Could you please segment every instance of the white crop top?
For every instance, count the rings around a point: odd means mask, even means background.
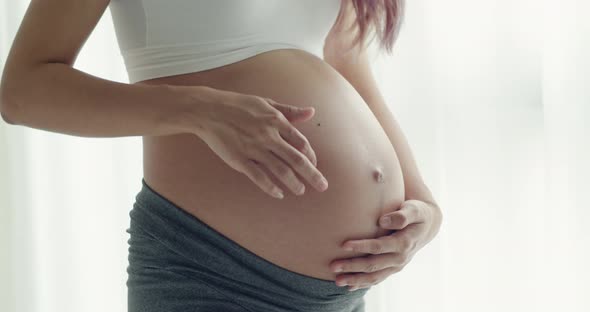
[[[322,58],[324,40],[336,19],[340,8],[340,0],[111,0],[109,6],[118,43],[129,78],[130,83],[153,78],[201,71],[236,62],[270,50],[285,48],[295,48],[304,50]]]

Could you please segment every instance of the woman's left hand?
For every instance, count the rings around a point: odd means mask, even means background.
[[[377,284],[386,279],[389,275],[401,271],[406,264],[411,261],[416,252],[428,243],[438,232],[442,219],[442,215],[437,205],[413,199],[402,203],[399,210],[385,214],[379,219],[380,226],[386,229],[397,230],[391,234],[373,239],[351,240],[344,242],[342,247],[346,250],[368,253],[370,255],[343,260],[339,259],[329,264],[333,272],[349,272],[348,274],[339,274],[335,282],[339,286],[348,285],[351,292],[360,288],[367,288]],[[336,271],[339,265],[342,270]]]

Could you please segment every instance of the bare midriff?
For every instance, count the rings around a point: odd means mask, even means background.
[[[334,280],[338,274],[331,271],[329,265],[333,260],[368,255],[360,252],[342,250],[341,245],[345,240],[375,238],[392,232],[378,226],[378,219],[384,213],[398,209],[404,198],[403,176],[396,153],[385,132],[363,99],[349,82],[325,61],[306,51],[295,49],[281,49],[265,52],[229,65],[205,71],[146,80],[138,83],[182,85],[204,85],[218,89],[257,95],[270,98],[278,102],[301,107],[314,106],[315,114],[309,121],[292,123],[308,140],[317,157],[317,167],[328,180],[329,188],[322,193],[297,174],[307,188],[301,197],[294,194],[271,173],[271,178],[284,192],[286,198],[276,199],[264,192],[244,174],[233,169],[217,156],[197,135],[188,133],[163,136],[143,136],[144,178],[148,185],[178,206],[253,253],[285,269],[319,279]]]

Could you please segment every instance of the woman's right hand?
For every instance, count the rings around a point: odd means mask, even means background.
[[[305,186],[294,173],[295,171],[319,191],[324,191],[328,185],[326,180],[317,168],[317,158],[308,141],[291,123],[305,121],[312,117],[315,111],[312,107],[303,108],[279,103],[271,99],[249,94],[225,91],[221,101],[213,104],[216,108],[208,110],[208,115],[201,120],[205,130],[200,132],[199,137],[226,163],[234,169],[244,174],[265,192],[276,198],[282,198],[282,191],[262,169],[263,165],[296,195],[302,195],[305,190]],[[322,180],[326,181],[324,189]]]

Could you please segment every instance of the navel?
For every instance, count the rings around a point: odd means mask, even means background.
[[[383,172],[381,168],[377,168],[373,169],[373,177],[375,181],[379,183],[383,183],[384,181],[384,176]]]

